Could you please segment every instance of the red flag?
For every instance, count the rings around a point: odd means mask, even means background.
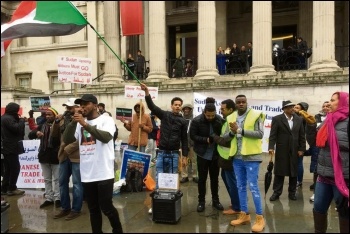
[[[122,28],[122,35],[125,36],[136,35],[140,35],[144,34],[143,15],[142,1],[120,1],[120,16]]]

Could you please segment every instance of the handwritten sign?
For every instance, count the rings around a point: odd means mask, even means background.
[[[51,106],[50,96],[43,96],[41,97],[29,97],[31,105],[32,110],[36,112],[40,112],[45,111]]]
[[[264,135],[262,140],[262,144],[263,152],[268,152],[268,141],[270,133],[271,127],[272,117],[282,113],[282,100],[273,100],[253,99],[248,99],[248,107],[253,109],[262,111],[265,115],[264,130]],[[194,117],[202,113],[204,109],[205,105],[205,100],[207,96],[203,94],[194,92],[194,107],[193,111]],[[215,100],[216,112],[221,115],[220,109],[222,101],[229,98],[225,96],[214,96]]]
[[[144,153],[127,149],[126,148],[123,152],[123,157],[120,174],[120,179],[124,179],[127,171],[128,169],[133,168],[140,171],[143,176],[144,179],[146,175],[147,175],[150,163],[150,161],[151,155],[149,154]]]
[[[125,85],[125,98],[130,99],[144,99],[145,95],[145,92],[140,88],[142,87],[138,86]],[[158,97],[158,87],[148,87],[149,92],[152,99],[156,100]]]
[[[177,174],[167,173],[158,173],[158,184],[160,189],[167,189],[178,190],[179,186],[178,180],[179,182],[178,176],[180,176],[176,173]]]
[[[123,116],[125,120],[131,121],[132,119],[132,109],[126,108],[116,108],[116,119],[120,121]]]
[[[65,83],[91,84],[92,84],[92,59],[88,58],[71,57],[63,56],[58,56],[57,60],[58,66],[58,81]]]
[[[20,173],[17,182],[17,188],[45,188],[44,179],[42,173],[41,165],[38,160],[38,151],[40,144],[40,140],[23,140],[23,144],[25,153],[19,155],[20,167]]]

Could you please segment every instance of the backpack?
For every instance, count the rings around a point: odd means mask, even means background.
[[[126,174],[125,179],[126,184],[124,189],[123,190],[123,191],[130,192],[141,192],[143,189],[143,180],[142,175],[140,171],[135,169],[136,168],[132,168],[128,169]]]

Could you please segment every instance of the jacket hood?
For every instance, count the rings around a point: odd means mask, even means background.
[[[5,108],[5,113],[13,115],[17,115],[20,108],[20,106],[16,103],[11,102],[11,103],[8,104]]]
[[[142,102],[141,105],[141,107],[140,105],[140,103],[136,103],[134,106],[134,110],[136,114],[136,106],[138,106],[140,106],[140,108],[142,107],[142,109],[141,113],[144,114],[145,112],[145,108]]]
[[[190,104],[184,104],[182,107],[182,109],[187,108],[185,107],[193,109],[193,106]]]
[[[305,102],[301,102],[296,105],[300,105],[302,108],[302,110],[307,111],[308,111],[309,105],[309,104]]]

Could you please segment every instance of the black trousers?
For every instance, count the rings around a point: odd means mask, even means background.
[[[220,169],[218,165],[217,159],[213,160],[206,160],[199,156],[197,156],[198,178],[198,201],[199,203],[203,203],[205,202],[206,190],[206,183],[208,175],[208,171],[209,172],[210,180],[210,185],[212,197],[213,202],[214,201],[219,201],[218,190],[218,178]]]
[[[101,210],[105,216],[107,216],[112,227],[112,233],[123,233],[122,226],[119,218],[119,214],[117,210],[113,205],[112,199],[113,195],[113,190],[114,178],[109,180],[99,181],[93,182],[83,183],[85,198],[88,205],[89,210],[90,214],[90,221],[93,233],[102,233],[102,217]]]
[[[283,191],[283,187],[284,181],[285,176],[274,175],[273,189],[276,194],[281,195]],[[297,177],[293,177],[289,176],[289,180],[288,193],[290,194],[294,194],[296,193]]]
[[[19,156],[16,154],[3,154],[4,158],[3,165],[4,172],[1,190],[2,192],[13,191],[17,189],[17,186],[16,186],[20,171],[20,167]]]

